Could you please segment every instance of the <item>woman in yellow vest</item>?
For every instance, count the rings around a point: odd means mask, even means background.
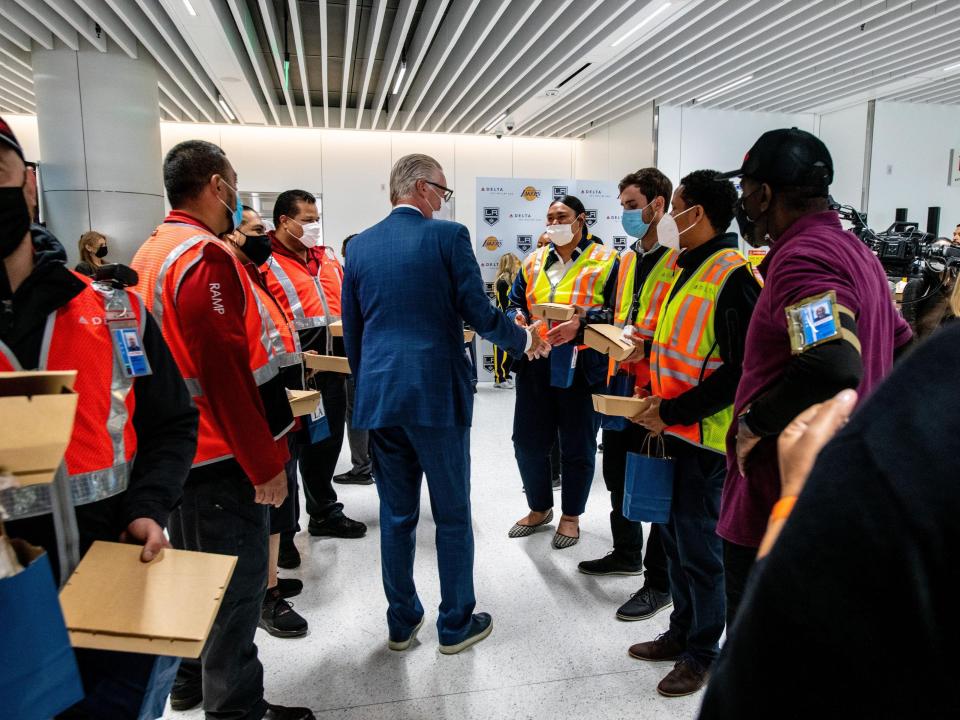
[[[516,400],[513,437],[516,456],[530,511],[511,528],[509,537],[525,537],[553,520],[553,495],[549,454],[559,432],[562,475],[562,516],[552,543],[556,549],[571,547],[579,541],[579,516],[583,514],[594,473],[599,419],[592,407],[592,393],[603,391],[607,369],[607,357],[582,346],[585,324],[611,322],[619,260],[615,251],[606,248],[588,232],[585,207],[577,197],[566,196],[549,206],[546,229],[551,242],[526,258],[511,290],[509,315],[521,326],[533,322],[535,305],[555,303],[574,307],[574,317],[565,321],[545,321],[542,331],[554,348],[548,358],[531,361],[524,359],[516,362]]]

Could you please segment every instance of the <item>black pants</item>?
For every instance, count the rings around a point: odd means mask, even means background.
[[[631,422],[629,427],[623,432],[603,430],[603,473],[606,486],[610,493],[612,509],[610,515],[610,521],[614,547],[614,554],[618,560],[638,568],[643,564],[645,584],[661,592],[669,592],[667,561],[661,538],[661,526],[653,523],[647,542],[646,557],[643,553],[643,529],[641,523],[628,520],[622,513],[624,493],[627,452],[640,452],[647,430]]]
[[[723,548],[725,587],[727,608],[726,613],[726,621],[728,634],[733,626],[739,607],[745,593],[750,574],[756,559],[758,549],[739,545],[723,540]]]
[[[329,438],[312,445],[305,429],[296,433],[295,441],[291,445],[291,453],[296,455],[306,498],[306,510],[311,519],[321,522],[343,510],[332,482],[343,443],[346,412],[346,395],[345,376],[337,373],[317,373],[314,381],[322,396],[331,434]]]
[[[191,470],[185,485],[182,505],[170,518],[170,535],[172,543],[176,548],[237,556],[237,564],[200,659],[183,659],[173,691],[187,692],[202,686],[205,718],[220,720],[259,720],[267,710],[263,696],[263,671],[254,641],[267,581],[268,547],[268,507],[254,503],[254,488],[237,462],[231,459]]]
[[[686,653],[705,668],[709,668],[719,651],[719,640],[723,632],[725,616],[724,574],[721,539],[716,534],[722,487],[726,472],[725,455],[678,441],[668,442],[667,450],[675,459],[676,467],[670,520],[663,527],[662,539],[668,560],[671,595],[675,605],[670,619],[670,633],[686,645]]]
[[[497,346],[494,346],[494,368],[495,382],[501,383],[509,379],[513,362],[513,358],[504,350]]]

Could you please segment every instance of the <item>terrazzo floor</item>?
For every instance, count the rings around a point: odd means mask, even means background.
[[[644,622],[624,623],[614,618],[617,607],[642,585],[642,577],[590,577],[577,572],[577,562],[602,556],[610,549],[609,496],[602,481],[600,456],[588,508],[581,520],[581,543],[561,552],[550,546],[553,528],[524,539],[508,539],[507,530],[527,511],[511,444],[514,392],[481,384],[476,404],[472,437],[472,492],[476,555],[477,610],[492,613],[494,629],[489,639],[454,657],[438,653],[435,623],[439,594],[433,524],[424,487],[416,563],[418,589],[429,618],[412,649],[401,654],[388,650],[379,554],[378,500],[374,486],[336,486],[349,516],[369,524],[367,536],[360,540],[316,539],[303,532],[296,539],[304,560],[300,568],[280,575],[303,579],[306,590],[291,601],[310,624],[310,634],[300,639],[277,639],[260,630],[256,637],[265,671],[266,700],[277,704],[310,706],[321,720],[432,720],[682,718],[695,718],[702,693],[683,699],[662,699],[654,687],[672,666],[635,661],[626,654],[631,643],[651,639],[667,628],[669,611]],[[168,720],[199,720],[203,711],[173,712],[167,708]],[[345,442],[337,472],[349,468],[349,453]]]

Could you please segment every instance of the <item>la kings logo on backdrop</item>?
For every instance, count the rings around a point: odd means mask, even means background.
[[[483,355],[483,368],[488,372],[494,372],[495,368],[495,363],[493,355]]]
[[[516,245],[518,249],[522,252],[526,253],[532,248],[533,244],[533,235],[517,235],[516,240]]]
[[[613,236],[613,247],[618,251],[622,251],[626,249],[628,240],[626,236]]]
[[[589,209],[585,212],[586,218],[587,226],[592,227],[596,224],[598,216],[597,210],[593,209]]]
[[[490,300],[495,300],[495,293],[494,282],[485,282],[485,291],[487,295]]]
[[[552,186],[552,196],[554,201],[558,201],[568,194],[568,186]]]
[[[492,226],[498,223],[500,218],[500,209],[497,207],[483,207],[483,219],[488,225]]]

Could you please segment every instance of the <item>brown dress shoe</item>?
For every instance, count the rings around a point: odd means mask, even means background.
[[[694,661],[684,658],[677,662],[674,668],[657,686],[658,693],[666,697],[680,697],[689,695],[698,691],[706,684],[707,676],[707,671]]]
[[[676,661],[685,650],[685,646],[674,636],[667,632],[660,635],[654,640],[633,645],[629,649],[629,655],[636,659],[659,662],[664,661]]]

